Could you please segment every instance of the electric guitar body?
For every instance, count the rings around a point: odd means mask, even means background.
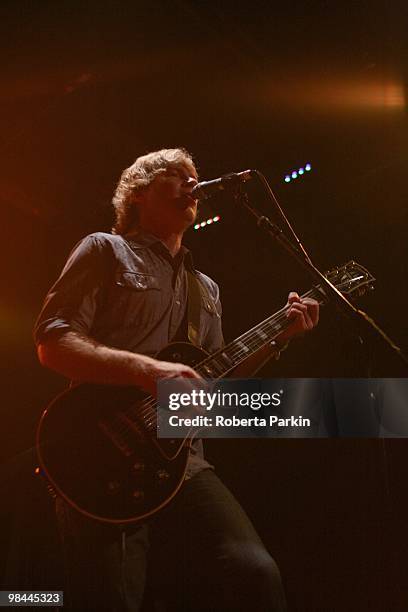
[[[172,440],[156,438],[155,407],[146,395],[134,388],[105,385],[80,384],[69,388],[54,399],[42,415],[37,433],[37,449],[42,470],[55,492],[80,512],[91,518],[111,523],[127,523],[145,519],[165,506],[177,492],[183,482],[192,438]],[[205,352],[188,343],[172,343],[157,355],[157,359],[194,365],[206,357]]]

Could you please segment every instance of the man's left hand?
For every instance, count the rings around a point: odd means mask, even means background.
[[[311,298],[302,298],[295,292],[289,292],[288,301],[286,305],[287,310],[286,315],[288,319],[293,320],[290,325],[278,338],[279,341],[286,342],[293,338],[313,329],[317,325],[319,318],[319,303],[315,300]]]

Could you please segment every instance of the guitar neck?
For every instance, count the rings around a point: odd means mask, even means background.
[[[207,378],[212,378],[216,379],[224,377],[240,363],[250,357],[260,349],[272,341],[291,325],[292,321],[288,319],[286,314],[289,307],[285,306],[277,312],[255,326],[215,353],[208,357],[195,367],[198,373]],[[303,298],[307,297],[312,298],[322,304],[325,302],[324,296],[318,288],[313,288],[301,296]]]
[[[193,367],[203,378],[220,379],[226,377],[236,366],[252,356],[255,352],[269,343],[291,324],[286,315],[288,308],[286,306],[240,336],[217,352],[210,355]],[[145,429],[155,435],[157,423],[157,417],[156,410],[158,401],[150,395],[140,406],[131,406],[126,412],[127,416],[134,421],[141,420]],[[316,287],[301,296],[302,298],[311,297],[317,300],[321,305],[325,301],[323,295]]]
[[[194,369],[204,378],[220,379],[229,375],[236,367],[272,341],[291,325],[291,321],[287,317],[288,305],[252,328],[221,349],[207,357],[199,363],[194,365]],[[349,262],[326,273],[326,277],[338,290],[347,295],[363,295],[366,290],[372,290],[375,279],[365,268],[353,261]],[[150,396],[141,403],[126,410],[126,416],[130,418],[133,423],[141,421],[145,430],[155,435],[157,422],[156,409],[157,404],[156,399]],[[321,305],[326,303],[327,299],[320,285],[317,285],[300,297],[305,298],[313,298]]]

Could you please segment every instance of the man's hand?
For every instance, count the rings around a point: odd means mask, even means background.
[[[202,378],[195,370],[188,366],[180,363],[175,363],[157,360],[155,359],[150,359],[144,373],[141,386],[146,391],[153,395],[157,395],[157,383],[160,379],[177,378],[195,379],[202,380]],[[191,390],[192,386],[186,381],[186,391]]]
[[[317,325],[319,318],[319,304],[316,300],[309,298],[302,298],[295,292],[289,292],[288,301],[286,305],[287,310],[286,314],[287,318],[293,321],[289,327],[283,333],[279,335],[277,339],[279,343],[283,343],[287,342],[293,338],[313,329]]]

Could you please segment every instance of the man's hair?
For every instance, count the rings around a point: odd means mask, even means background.
[[[146,188],[154,179],[157,175],[163,172],[170,167],[182,163],[196,168],[191,155],[185,148],[176,148],[174,149],[164,149],[138,157],[132,165],[124,170],[117,185],[112,202],[115,214],[115,220],[111,233],[124,235],[138,223],[138,207],[134,201],[134,195]]]

